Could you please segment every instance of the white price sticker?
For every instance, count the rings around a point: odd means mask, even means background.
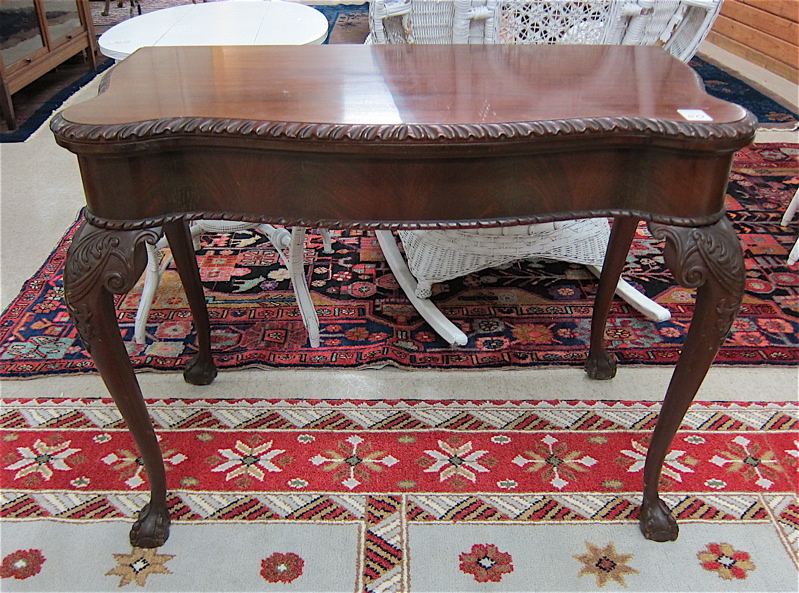
[[[699,109],[677,109],[678,113],[685,119],[689,121],[713,121],[713,118],[704,111]]]

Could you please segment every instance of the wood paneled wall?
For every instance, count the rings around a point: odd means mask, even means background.
[[[791,81],[799,83],[799,0],[725,0],[719,16],[707,38],[709,42],[741,57]]]

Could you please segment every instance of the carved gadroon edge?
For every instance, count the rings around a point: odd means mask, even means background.
[[[572,211],[561,214],[548,214],[519,217],[508,217],[492,219],[459,221],[374,221],[352,220],[310,219],[293,219],[281,217],[252,216],[224,211],[209,211],[177,213],[153,218],[134,220],[117,220],[95,216],[84,207],[83,216],[92,226],[102,229],[117,231],[126,231],[159,227],[178,220],[190,221],[199,220],[219,220],[311,228],[378,230],[458,230],[538,224],[562,220],[599,217],[612,218],[622,216],[669,225],[692,227],[712,225],[725,216],[723,211],[700,217],[687,218],[659,215],[641,211],[609,209],[590,211]]]
[[[185,136],[200,137],[224,137],[307,140],[338,142],[432,142],[463,143],[498,140],[520,140],[571,135],[598,135],[628,133],[667,138],[688,138],[698,140],[735,140],[749,137],[756,131],[757,118],[747,111],[744,119],[729,123],[693,123],[651,118],[607,117],[525,122],[458,124],[362,124],[306,123],[195,117],[178,117],[121,124],[98,125],[70,122],[59,113],[51,122],[50,128],[58,137],[68,141],[87,142],[127,141]]]
[[[745,266],[739,240],[730,223],[725,217],[715,224],[704,227],[690,228],[665,226],[655,223],[649,223],[649,229],[654,237],[666,241],[666,259],[678,282],[687,288],[697,288],[703,286],[711,276],[727,295],[716,304],[719,316],[716,329],[721,342],[725,340],[740,307],[744,291],[745,279]]]
[[[115,69],[116,64],[110,67],[102,76],[99,83],[98,90],[98,94],[105,92],[110,87],[112,75]]]
[[[94,334],[91,311],[93,306],[91,293],[101,288],[113,294],[127,293],[137,281],[141,270],[136,270],[134,253],[137,247],[144,242],[155,244],[159,237],[159,232],[154,229],[144,229],[127,233],[110,233],[99,229],[95,229],[84,223],[71,245],[64,272],[64,284],[67,304],[80,336],[88,349]]]

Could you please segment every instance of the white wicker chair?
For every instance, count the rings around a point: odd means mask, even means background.
[[[197,241],[200,234],[204,232],[229,232],[254,229],[266,235],[278,253],[281,260],[288,270],[298,306],[312,347],[319,347],[320,341],[319,322],[311,299],[304,272],[304,259],[303,255],[305,234],[305,227],[295,227],[290,230],[266,224],[256,224],[215,220],[201,220],[193,225],[191,229],[192,237]],[[135,320],[133,341],[140,344],[146,343],[146,325],[156,292],[164,270],[168,264],[168,260],[164,259],[159,263],[159,254],[167,245],[166,237],[162,237],[155,246],[147,244],[148,260],[142,292]],[[327,229],[320,229],[325,253],[332,253],[330,236]],[[196,243],[194,248],[200,248]]]
[[[370,4],[370,33],[367,43],[538,43],[660,45],[684,62],[690,59],[710,29],[720,9],[721,0],[373,0]],[[378,231],[377,236],[386,257],[403,289],[421,314],[441,336],[451,344],[465,345],[468,338],[428,300],[433,284],[523,258],[540,257],[586,264],[596,275],[600,273],[609,234],[607,219],[587,219],[548,224],[494,229],[443,231],[398,231],[408,260],[406,264],[390,231]],[[668,320],[670,313],[621,280],[616,293],[656,322]]]
[[[709,31],[719,12],[723,0],[409,0],[370,0],[370,32],[367,43],[567,43],[594,44],[660,45],[680,60],[689,61]]]

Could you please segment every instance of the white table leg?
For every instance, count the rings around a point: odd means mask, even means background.
[[[781,221],[781,226],[786,226],[793,218],[799,208],[799,188],[794,195],[785,212],[783,217]]]
[[[329,229],[325,228],[320,228],[319,231],[323,241],[323,252],[327,254],[332,254],[333,252],[331,239]]]
[[[166,246],[166,238],[162,237],[155,245],[145,244],[147,252],[147,263],[143,288],[136,314],[134,325],[134,332],[133,341],[138,344],[146,344],[146,325],[156,291],[160,284],[163,268],[159,263],[158,252]]]
[[[781,221],[781,226],[786,226],[793,218],[799,208],[799,189],[798,189],[791,200]],[[799,260],[799,239],[797,239],[788,257],[788,265],[792,265]]]
[[[320,343],[319,321],[313,304],[305,277],[304,264],[305,227],[293,227],[291,231],[291,242],[289,250],[288,267],[295,295],[300,311],[303,320],[308,333],[310,345],[314,348],[319,347]]]
[[[789,255],[788,260],[788,266],[792,265],[799,260],[799,239],[797,239]]]
[[[201,221],[192,227],[191,232],[194,239],[205,231],[226,232],[256,228],[265,234],[273,245],[290,274],[296,299],[305,325],[309,335],[309,340],[312,347],[319,347],[320,343],[319,323],[305,279],[303,257],[305,228],[292,229],[291,233],[285,229],[266,224],[260,225],[248,223],[219,223],[216,227],[213,221]],[[146,325],[155,294],[159,286],[166,262],[159,265],[158,252],[167,246],[166,240],[164,236],[155,246],[146,244],[148,259],[143,289],[134,324],[134,343],[146,344]],[[322,236],[326,253],[333,253],[329,233],[325,228]],[[286,248],[290,249],[288,259],[284,253]]]

